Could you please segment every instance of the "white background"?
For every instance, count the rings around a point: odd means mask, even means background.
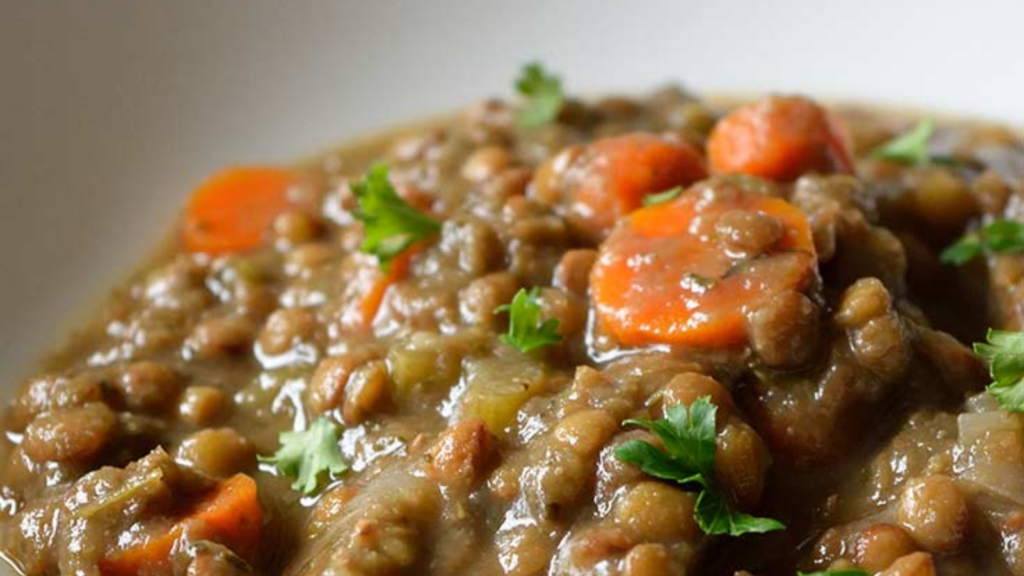
[[[8,389],[45,344],[57,339],[72,314],[89,304],[156,242],[192,185],[224,164],[293,159],[359,132],[464,105],[488,94],[507,94],[520,63],[538,57],[563,74],[570,90],[641,90],[670,81],[684,81],[697,90],[755,91],[778,89],[916,105],[1024,122],[1024,2],[770,1],[659,2],[574,0],[465,1],[139,0],[0,0],[0,385]]]

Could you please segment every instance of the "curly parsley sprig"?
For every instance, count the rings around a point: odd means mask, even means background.
[[[539,62],[531,62],[525,66],[515,84],[518,93],[525,98],[523,105],[518,114],[516,120],[519,127],[524,129],[535,128],[553,121],[557,118],[563,106],[565,100],[561,82],[561,78],[545,70]]]
[[[626,442],[616,449],[615,455],[619,460],[638,466],[643,472],[658,478],[675,482],[698,493],[694,514],[695,519],[701,530],[710,535],[726,534],[736,536],[748,533],[761,533],[784,529],[784,525],[776,520],[752,516],[736,510],[728,499],[715,485],[713,479],[715,448],[715,425],[717,408],[707,396],[694,401],[689,410],[683,403],[671,407],[664,418],[656,420],[636,419],[624,422],[648,429],[664,444],[664,451],[646,441],[634,440]]]
[[[988,224],[976,232],[968,233],[942,252],[940,259],[943,263],[955,265],[962,265],[985,253],[1008,253],[1024,251],[1024,223],[1010,220],[997,220]]]
[[[935,131],[936,125],[934,119],[927,118],[922,120],[911,129],[879,146],[870,152],[871,157],[904,164],[940,164],[954,166],[961,164],[955,158],[948,156],[931,154],[930,149],[930,143]]]
[[[307,430],[282,432],[279,436],[280,448],[271,456],[258,456],[259,462],[273,465],[283,474],[294,479],[291,488],[308,496],[317,490],[322,475],[335,476],[343,473],[350,468],[342,457],[338,443],[338,430],[336,425],[325,417],[321,417],[310,425]]]
[[[365,235],[359,250],[377,256],[380,267],[387,271],[392,260],[412,245],[431,236],[439,231],[441,227],[439,223],[410,205],[398,195],[389,178],[389,166],[384,163],[377,163],[369,169],[363,180],[353,184],[351,188],[357,199],[358,207],[353,213],[354,217],[364,224]]]
[[[1024,332],[1012,332],[989,329],[985,343],[975,343],[973,348],[976,354],[988,363],[992,382],[986,389],[988,393],[995,397],[1002,408],[1009,411],[1024,412]]]
[[[562,337],[558,331],[559,323],[557,319],[541,320],[542,309],[539,299],[539,287],[534,287],[530,290],[520,289],[510,303],[499,306],[494,310],[495,315],[506,311],[509,315],[509,327],[507,333],[501,336],[501,340],[525,353],[546,346],[556,344],[561,341]]]
[[[865,571],[858,568],[846,568],[841,570],[823,570],[819,572],[813,572],[806,574],[802,572],[797,572],[797,576],[872,576]]]

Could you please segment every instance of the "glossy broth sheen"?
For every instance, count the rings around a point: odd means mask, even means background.
[[[186,251],[177,236],[107,300],[93,321],[27,381],[7,412],[0,475],[0,548],[23,574],[288,574],[293,576],[427,574],[781,575],[852,566],[889,575],[1024,575],[1024,421],[983,393],[987,369],[968,347],[990,326],[1020,329],[1022,258],[1003,254],[955,268],[938,263],[939,251],[987,217],[1020,218],[1024,186],[1024,152],[1016,134],[995,126],[941,124],[931,146],[958,164],[903,164],[873,159],[866,153],[918,120],[853,108],[836,109],[851,137],[855,175],[842,174],[842,162],[829,157],[785,180],[699,174],[608,176],[617,145],[593,144],[640,132],[677,163],[692,149],[702,169],[707,137],[725,110],[675,88],[640,97],[566,102],[557,121],[532,129],[516,128],[514,106],[492,99],[451,118],[348,146],[296,167],[287,204],[252,249],[210,254]],[[731,206],[739,196],[754,210],[715,211],[701,240],[682,244],[686,255],[725,242],[728,255],[658,272],[673,281],[632,291],[614,309],[645,298],[696,302],[686,337],[666,337],[655,322],[633,322],[617,331],[594,303],[592,267],[616,274],[614,250],[649,245],[630,235],[627,215],[641,204],[619,195],[597,214],[574,190],[644,186],[661,193],[672,178],[687,179],[684,194]],[[735,508],[783,522],[787,529],[760,535],[708,536],[695,524],[693,489],[647,475],[613,455],[625,441],[653,437],[624,419],[662,417],[671,406],[706,396],[717,406],[714,480]],[[377,259],[358,250],[365,234],[351,185],[382,159],[400,196],[442,224],[382,286]],[[350,467],[303,496],[280,470],[256,457],[277,451],[280,432],[305,429],[320,416],[338,425],[340,453]],[[557,319],[560,342],[525,353],[501,339],[509,317],[494,310],[534,286],[544,319]],[[255,479],[259,516],[201,512],[239,473]],[[722,289],[768,294],[772,297],[720,302]],[[380,288],[379,307],[364,308],[368,293]],[[649,254],[673,252],[659,243]]]

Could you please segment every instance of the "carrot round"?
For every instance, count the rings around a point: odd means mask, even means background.
[[[248,250],[258,247],[263,241],[274,218],[289,207],[288,190],[296,182],[292,171],[275,167],[238,167],[225,170],[213,176],[199,187],[191,196],[186,206],[181,231],[184,248],[190,252],[224,253]]]
[[[591,272],[591,291],[601,328],[626,345],[662,343],[704,347],[727,346],[742,343],[746,337],[746,314],[784,291],[804,289],[816,275],[816,258],[809,224],[803,212],[784,200],[743,191],[717,196],[693,188],[672,202],[645,207],[633,213],[600,247],[598,258]],[[745,212],[777,222],[778,239],[762,253],[739,255],[716,232],[716,223],[727,214],[733,219]]]
[[[632,133],[599,140],[585,147],[577,158],[562,173],[562,181],[557,184],[567,201],[569,222],[586,236],[597,241],[604,238],[619,218],[640,207],[646,196],[679,186],[686,186],[705,177],[707,173],[701,154],[687,142],[646,133]]]
[[[825,109],[809,99],[797,96],[771,96],[760,101],[736,109],[719,122],[712,131],[707,144],[709,162],[713,173],[740,173],[783,181],[792,180],[807,172],[834,173],[851,173],[853,169],[849,139],[840,120]]]
[[[172,553],[176,543],[186,535],[193,540],[208,540],[223,544],[244,559],[252,560],[257,552],[263,516],[257,496],[256,482],[248,475],[238,474],[221,482],[207,495],[195,503],[179,518],[167,527],[140,543],[109,553],[99,564],[100,572],[105,576],[136,576],[140,574],[152,574],[171,573]]]

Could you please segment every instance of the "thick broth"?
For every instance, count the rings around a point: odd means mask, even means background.
[[[716,176],[693,185],[709,198],[728,198],[740,189],[787,201],[807,217],[815,246],[812,279],[746,313],[746,341],[725,346],[622,345],[595,314],[589,274],[606,233],[558,194],[577,156],[597,139],[644,131],[703,150],[721,110],[675,88],[642,97],[567,103],[557,122],[531,130],[516,129],[510,104],[488,100],[458,116],[330,152],[300,166],[291,209],[277,218],[260,249],[216,256],[184,251],[176,238],[106,301],[98,317],[28,381],[8,412],[0,486],[3,552],[23,574],[121,574],[127,569],[109,559],[151,543],[216,484],[241,472],[254,478],[262,510],[257,546],[180,534],[153,573],[222,574],[657,574],[779,574],[852,565],[887,574],[987,574],[1024,574],[1024,421],[979,393],[988,380],[985,368],[964,344],[980,339],[989,324],[1020,328],[1019,257],[1002,256],[959,269],[939,265],[937,252],[982,218],[1019,211],[1024,158],[1017,136],[998,127],[943,125],[933,145],[964,160],[960,165],[904,165],[870,159],[865,153],[909,125],[904,116],[840,108],[854,142],[857,176],[809,173],[787,183]],[[693,521],[694,494],[616,459],[615,447],[649,434],[622,421],[662,416],[669,407],[705,396],[719,407],[714,475],[738,508],[785,522],[787,530],[743,537],[706,536]],[[399,191],[444,222],[438,237],[412,256],[407,275],[386,287],[380,307],[363,326],[352,311],[380,275],[375,259],[358,251],[364,230],[351,213],[357,203],[349,184],[383,158]],[[339,449],[351,468],[307,497],[290,488],[291,479],[255,457],[275,452],[280,432],[305,428],[321,415],[343,426]],[[537,287],[544,317],[558,319],[561,342],[526,354],[500,340],[508,321],[493,311],[523,287]],[[741,242],[756,242],[762,228],[740,223],[728,230]],[[778,253],[757,274],[777,274],[789,261]]]

